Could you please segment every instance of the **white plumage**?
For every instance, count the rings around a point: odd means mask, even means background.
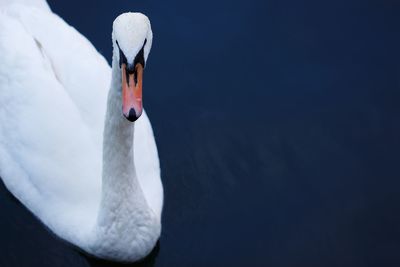
[[[148,39],[144,50],[146,59],[150,51],[152,36],[149,20],[145,16],[137,13],[125,13],[115,20],[113,30],[113,70],[85,37],[50,11],[45,1],[12,1],[0,0],[0,175],[9,191],[15,196],[57,235],[97,257],[123,261],[136,261],[149,253],[160,236],[163,195],[157,150],[150,122],[145,113],[133,124],[122,117],[121,104],[119,56],[114,43],[118,40],[128,57],[133,57],[143,45],[144,38]]]

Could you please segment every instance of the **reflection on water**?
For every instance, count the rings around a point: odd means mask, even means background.
[[[144,259],[139,262],[127,264],[123,263],[120,264],[118,263],[102,260],[91,257],[86,256],[90,266],[95,267],[124,267],[122,266],[131,267],[151,267],[155,266],[156,259],[160,249],[160,241],[158,241],[155,247],[149,255]]]

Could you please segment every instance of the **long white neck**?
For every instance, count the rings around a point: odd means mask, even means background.
[[[105,258],[132,261],[139,259],[148,254],[157,242],[161,229],[160,222],[147,204],[136,175],[134,161],[133,145],[134,124],[123,117],[122,113],[121,80],[121,72],[117,61],[114,56],[112,64],[112,79],[108,99],[103,138],[103,163],[101,200],[97,222],[94,233],[95,245],[92,249]]]

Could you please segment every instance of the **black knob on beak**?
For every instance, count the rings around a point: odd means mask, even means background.
[[[132,64],[127,64],[126,70],[128,74],[134,74],[135,72],[135,66]]]

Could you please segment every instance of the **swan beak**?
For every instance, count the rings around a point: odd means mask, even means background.
[[[121,64],[122,78],[122,111],[125,118],[132,122],[136,121],[141,115],[143,110],[142,99],[142,88],[143,70],[143,66],[139,63],[135,65],[135,70],[131,71],[127,70],[126,64]]]

